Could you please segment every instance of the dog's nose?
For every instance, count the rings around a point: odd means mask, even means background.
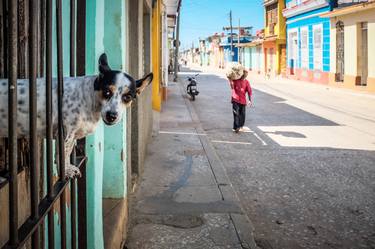
[[[106,114],[106,118],[108,122],[113,122],[117,119],[118,115],[118,113],[116,112],[107,112]]]

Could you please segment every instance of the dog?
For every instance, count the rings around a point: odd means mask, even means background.
[[[68,159],[73,149],[75,140],[82,138],[94,132],[101,118],[106,125],[114,125],[120,120],[125,109],[130,106],[133,100],[152,82],[153,74],[151,73],[138,80],[123,72],[110,69],[106,54],[102,54],[99,59],[99,75],[78,77],[64,78],[63,111],[64,128],[65,156]],[[17,112],[18,117],[17,126],[17,137],[23,137],[27,138],[29,134],[29,85],[27,79],[18,79],[17,84],[18,103]],[[46,135],[46,99],[45,78],[37,78],[37,136],[44,139]],[[4,138],[8,136],[8,79],[0,79],[0,138]],[[58,120],[57,101],[57,80],[53,78],[52,87],[52,103],[53,108],[52,113],[52,120],[54,137],[57,137]],[[65,166],[67,178],[73,178],[81,175],[79,169],[66,160]]]

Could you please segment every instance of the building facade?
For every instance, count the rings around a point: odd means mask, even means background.
[[[282,13],[286,18],[287,44],[287,70],[286,74],[288,78],[321,83],[328,83],[330,67],[330,23],[329,18],[320,16],[331,11],[336,1],[328,0],[286,0],[286,6]]]
[[[338,6],[332,12],[324,14],[323,17],[329,17],[331,22],[330,43],[331,50],[330,57],[330,64],[329,83],[335,86],[366,91],[371,92],[375,92],[375,1],[352,1],[338,0]]]
[[[240,55],[241,60],[241,64],[245,66],[248,70],[250,74],[260,74],[265,72],[264,67],[264,56],[263,47],[264,29],[256,31],[256,34],[251,42],[245,43],[239,45],[241,56]]]
[[[281,74],[285,74],[286,62],[286,42],[285,19],[282,13],[285,5],[284,0],[264,0],[265,15],[265,19],[264,38],[263,42],[264,64],[265,73],[270,76],[275,76]]]

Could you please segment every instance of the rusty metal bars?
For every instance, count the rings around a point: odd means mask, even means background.
[[[62,34],[62,0],[56,0],[56,20],[57,54],[57,89],[58,121],[58,137],[59,167],[60,181],[65,181],[65,153],[64,136],[63,113],[63,98],[64,92],[63,73]],[[61,224],[60,222],[61,230],[61,249],[66,249],[66,231],[66,193],[67,192],[63,191],[60,200],[60,216]]]
[[[37,28],[38,6],[38,0],[30,0],[29,5],[29,124],[30,138],[29,142],[30,148],[30,173],[31,179],[30,183],[31,199],[31,219],[36,221],[39,217],[39,170],[38,153],[37,130],[37,45],[36,41],[37,37]],[[37,227],[32,236],[32,248],[35,249],[39,248],[39,230]]]
[[[46,0],[46,65],[46,142],[47,176],[47,197],[50,201],[54,198],[53,187],[53,147],[52,142],[53,138],[52,121],[52,63],[52,0]],[[48,214],[48,245],[49,249],[54,249],[54,210],[52,206]]]
[[[9,27],[8,32],[9,55],[8,60],[9,75],[8,86],[8,125],[9,157],[9,173],[10,171],[9,181],[9,245],[14,247],[18,242],[18,191],[17,174],[18,170],[17,159],[17,131],[16,127],[17,121],[17,83],[18,63],[17,44],[18,46],[17,33],[17,0],[9,0],[8,5],[8,23]]]
[[[75,77],[76,68],[75,67],[75,42],[76,42],[75,38],[76,28],[75,30],[76,24],[76,4],[75,0],[70,0],[70,77]],[[77,193],[76,195],[77,187],[76,189],[77,183],[76,179],[72,179],[70,184],[71,190],[70,194],[71,196],[70,201],[71,199],[71,248],[76,249],[77,245]],[[71,163],[75,165],[76,161],[76,151],[74,147],[71,157]]]

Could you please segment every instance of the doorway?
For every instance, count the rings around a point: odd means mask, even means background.
[[[360,84],[361,86],[365,86],[367,85],[368,71],[368,27],[367,22],[362,22],[360,26],[361,30],[361,53],[359,59],[360,61],[361,59],[361,63],[359,63],[361,70],[361,80]]]
[[[335,81],[338,82],[343,82],[344,80],[344,25],[342,21],[338,21],[336,25],[336,68]]]
[[[298,35],[297,31],[293,31],[289,33],[288,37],[289,55],[289,60],[290,70],[291,68],[290,74],[293,75],[295,74],[295,70],[297,67],[298,49]]]

